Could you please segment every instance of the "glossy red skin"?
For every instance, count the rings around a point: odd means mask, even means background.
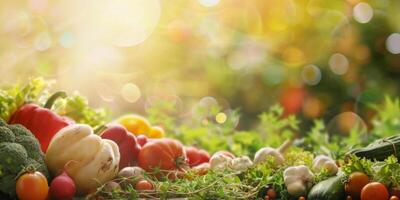
[[[73,181],[64,171],[62,174],[54,178],[51,183],[49,192],[51,197],[58,200],[72,200],[76,191],[75,183]]]
[[[192,167],[197,166],[203,163],[208,163],[210,158],[210,156],[208,152],[202,149],[198,149],[194,147],[186,147],[186,152],[188,159],[189,166]]]
[[[217,155],[221,154],[229,157],[233,159],[237,157],[233,154],[227,151],[219,151],[215,153],[212,155]]]
[[[101,134],[101,138],[106,139],[112,140],[113,141],[117,144],[119,148],[120,156],[119,168],[122,169],[122,168],[135,165],[137,162],[138,155],[140,151],[141,147],[138,142],[135,136],[122,126],[117,124],[109,124],[111,125],[107,125],[107,129]]]
[[[140,146],[144,146],[148,141],[148,138],[144,135],[139,135],[136,137],[138,142],[140,145]]]
[[[187,165],[187,158],[185,150],[183,145],[179,141],[166,138],[161,139],[153,140],[144,145],[141,150],[139,154],[138,161],[138,166],[148,172],[152,172],[154,169],[158,168],[162,170],[175,171],[179,171],[184,169]],[[161,177],[158,174],[157,177]]]
[[[14,113],[11,118],[9,122],[11,124],[20,124],[24,126],[32,132],[38,140],[41,146],[41,151],[46,152],[51,139],[59,130],[69,125],[74,123],[73,121],[67,118],[60,116],[47,108],[43,108],[37,105],[33,104],[25,104]]]
[[[146,180],[142,180],[138,182],[135,185],[135,189],[138,190],[151,190],[153,189],[153,185],[148,181]]]

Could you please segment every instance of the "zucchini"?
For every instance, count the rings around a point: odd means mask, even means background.
[[[364,158],[372,160],[382,161],[386,159],[388,157],[392,155],[395,155],[399,160],[400,158],[400,135],[395,135],[393,136],[381,139],[375,141],[369,145],[363,148],[355,149],[348,152],[347,155],[352,154],[356,155],[358,157]]]
[[[334,176],[320,182],[313,186],[309,193],[307,197],[307,200],[341,200],[345,199],[346,195],[345,194],[344,185],[341,180],[342,179],[338,176]]]

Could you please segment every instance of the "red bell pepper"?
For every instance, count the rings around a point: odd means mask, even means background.
[[[122,126],[117,124],[110,124],[106,126],[106,131],[102,132],[101,137],[104,139],[108,139],[113,141],[118,145],[120,154],[120,161],[119,165],[120,169],[123,169],[124,167],[131,166],[135,165],[137,162],[138,155],[141,148],[135,136]]]
[[[198,166],[198,165],[209,162],[210,156],[208,152],[202,149],[199,149],[195,147],[190,146],[185,148],[188,159],[189,166],[192,167]]]
[[[57,92],[50,97],[43,108],[37,105],[32,103],[26,104],[20,107],[11,117],[9,124],[20,124],[24,126],[32,132],[38,140],[41,146],[41,151],[46,152],[51,139],[59,130],[69,125],[74,123],[72,120],[61,116],[50,110],[53,104],[57,98],[61,97],[66,98],[66,92]]]

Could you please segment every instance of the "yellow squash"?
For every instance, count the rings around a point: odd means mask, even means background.
[[[149,122],[146,118],[143,117],[138,115],[131,114],[129,115],[125,115],[116,120],[117,122],[118,123],[125,127],[128,131],[136,135],[140,135],[141,134],[145,135],[149,137],[149,133],[151,129],[151,126]]]
[[[65,170],[68,175],[73,179],[76,185],[77,191],[80,194],[85,194],[91,192],[102,184],[114,178],[118,174],[120,156],[117,144],[110,140],[104,139],[95,134],[90,126],[81,124],[74,124],[61,129],[53,138],[50,143],[46,153],[46,164],[53,175],[59,175]]]

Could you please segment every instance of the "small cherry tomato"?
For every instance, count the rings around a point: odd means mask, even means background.
[[[376,182],[372,182],[370,183],[369,183],[362,188],[361,195],[361,200],[385,200],[389,199],[389,193],[386,187],[382,183]]]
[[[28,172],[19,177],[16,184],[16,191],[17,195],[20,200],[45,200],[48,196],[49,188],[47,180],[45,176],[40,172],[36,171],[37,172]]]
[[[299,200],[305,200],[305,197],[301,196],[300,198],[299,196]]]
[[[389,200],[400,200],[397,196],[391,196]]]
[[[277,198],[277,194],[275,190],[271,188],[267,190],[267,196],[268,196],[272,199],[273,199]]]
[[[138,181],[135,186],[135,189],[138,190],[153,190],[153,186],[149,181],[145,180],[140,180],[142,181]]]
[[[349,176],[348,181],[345,185],[345,192],[353,198],[358,199],[360,196],[362,188],[369,183],[369,178],[365,173],[359,172],[354,172]]]

